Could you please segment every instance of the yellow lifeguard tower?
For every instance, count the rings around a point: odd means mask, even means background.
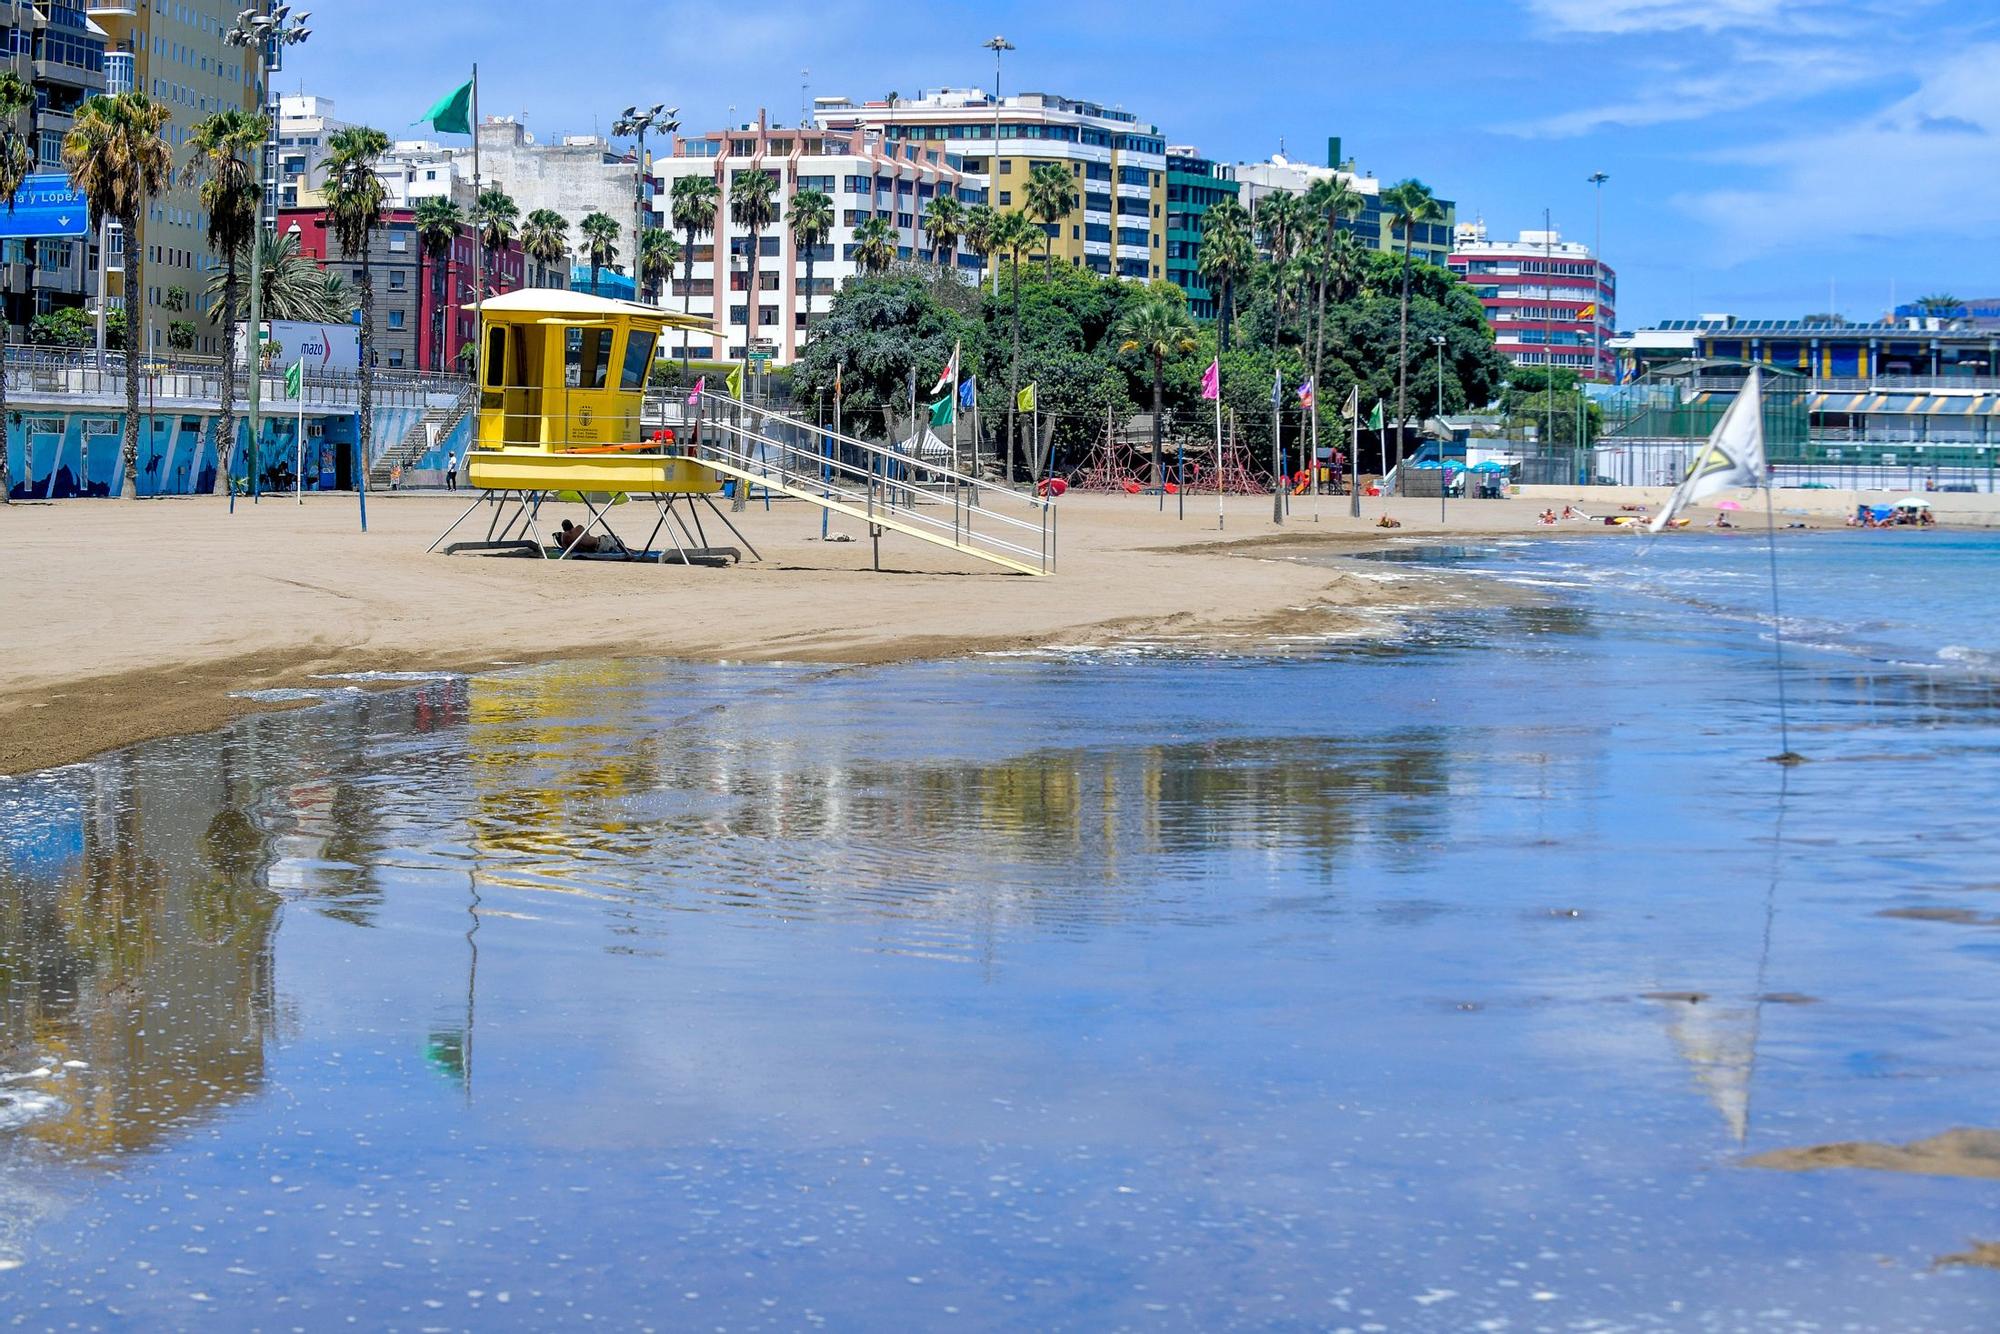
[[[485,301],[476,434],[465,463],[469,486],[485,493],[432,548],[483,504],[500,500],[485,540],[447,546],[447,554],[469,551],[551,554],[539,531],[538,511],[550,499],[583,504],[592,514],[581,541],[563,542],[552,558],[579,556],[651,557],[650,544],[665,528],[680,560],[724,560],[737,554],[734,548],[710,548],[695,536],[701,525],[692,508],[699,503],[715,513],[746,547],[750,545],[709,499],[722,490],[723,481],[667,429],[648,440],[641,418],[646,386],[662,334],[668,328],[707,329],[705,322],[661,308],[569,290],[527,289]],[[609,530],[609,509],[636,497],[655,501],[660,518],[646,544],[630,549]],[[685,499],[695,526],[680,523],[673,507]],[[694,545],[684,544],[674,532],[676,522]]]
[[[740,510],[757,490],[766,498],[787,497],[864,524],[877,546],[884,531],[897,532],[1021,574],[1046,575],[1055,570],[1054,508],[1043,496],[1019,493],[957,470],[955,456],[939,460],[919,436],[902,444],[878,444],[843,434],[827,427],[698,386],[685,405],[663,403],[692,438],[678,439],[664,417],[649,437],[643,415],[647,382],[664,330],[710,331],[706,320],[643,304],[565,290],[529,289],[492,298],[483,304],[476,436],[466,458],[467,478],[480,495],[430,547],[434,552],[482,505],[493,510],[485,538],[446,545],[444,551],[714,564],[741,558],[737,547],[710,547],[702,526],[703,510],[721,522],[754,559],[757,552],[713,500],[729,480]],[[613,506],[650,500],[659,518],[646,542],[630,547],[610,529]],[[589,511],[590,523],[546,541],[539,515],[548,502],[580,504]],[[673,548],[651,549],[664,531]]]

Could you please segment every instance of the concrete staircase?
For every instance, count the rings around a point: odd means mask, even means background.
[[[370,489],[386,489],[390,482],[392,470],[399,466],[408,472],[441,440],[449,436],[476,406],[478,391],[476,385],[467,385],[451,403],[428,406],[420,419],[405,432],[401,440],[381,453],[369,467],[367,481]]]

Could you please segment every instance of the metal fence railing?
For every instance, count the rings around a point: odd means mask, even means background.
[[[9,402],[97,403],[114,408],[122,405],[126,391],[126,358],[121,350],[99,355],[93,350],[7,347],[3,363]],[[222,395],[222,362],[211,358],[145,356],[140,360],[138,389],[142,401],[217,407]],[[378,407],[427,406],[441,398],[456,398],[469,382],[462,376],[376,368],[372,378],[372,399]],[[308,369],[303,374],[303,397],[307,409],[359,409],[361,390],[359,372]],[[295,410],[300,400],[287,398],[285,367],[267,367],[261,377],[261,397],[267,406],[287,401]],[[235,386],[238,407],[247,404],[251,376],[239,366]]]

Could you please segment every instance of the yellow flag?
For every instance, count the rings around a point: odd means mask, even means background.
[[[740,400],[743,398],[743,370],[739,364],[729,372],[725,381],[726,391],[729,397]]]
[[[1036,393],[1036,386],[1031,383],[1019,391],[1017,398],[1017,410],[1024,412],[1034,412],[1037,406]]]
[[[1575,318],[1579,321],[1586,321],[1595,319],[1597,308],[1595,304],[1590,304],[1580,309],[1577,313]]]

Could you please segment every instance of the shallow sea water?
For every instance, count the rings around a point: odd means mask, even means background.
[[[2000,1236],[2000,1182],[1854,1171],[1788,1175],[1741,1165],[1764,1149],[2000,1126],[2000,680],[1986,603],[2000,542],[1945,534],[1840,534],[1784,544],[1793,743],[1811,762],[1781,770],[1761,542],[1518,542],[1391,553],[1527,587],[1536,605],[1437,616],[1396,637],[1255,656],[1079,651],[885,668],[577,663],[357,695],[330,681],[325,702],[0,786],[0,1319],[42,1326],[856,1328],[1275,1328],[1381,1330],[1989,1330],[2000,1324],[2000,1273],[1934,1262]]]

